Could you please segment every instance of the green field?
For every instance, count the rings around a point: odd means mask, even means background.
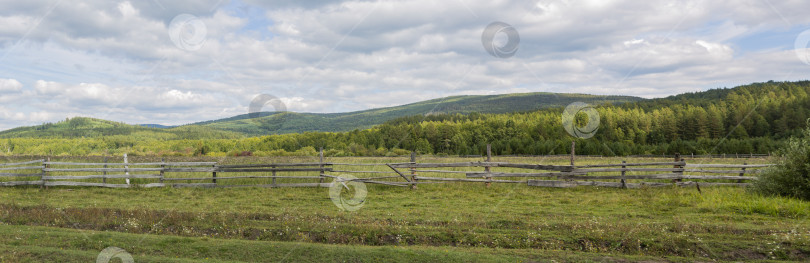
[[[564,189],[532,187],[521,184],[494,184],[488,189],[481,183],[453,183],[449,184],[424,184],[415,189],[370,184],[364,206],[356,212],[341,211],[330,200],[327,188],[247,188],[201,189],[194,188],[110,189],[53,187],[49,189],[34,187],[0,188],[0,262],[92,262],[101,250],[110,246],[120,247],[131,253],[136,262],[313,262],[515,262],[650,261],[654,262],[733,261],[805,261],[810,259],[810,202],[784,198],[758,196],[738,187],[704,187],[700,193],[694,188],[658,188],[624,189],[581,187]],[[498,157],[494,161],[564,163],[566,158]],[[328,158],[328,162],[402,162],[400,158]],[[707,163],[765,163],[765,159],[686,160]],[[254,157],[217,159],[225,163],[266,162],[271,159]],[[578,158],[578,164],[620,162],[622,158]],[[419,158],[420,162],[455,162],[461,158]],[[305,156],[282,161],[315,161]],[[657,159],[624,159],[628,161],[649,161]]]

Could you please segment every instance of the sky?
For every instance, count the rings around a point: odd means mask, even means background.
[[[0,0],[0,130],[82,116],[132,123],[177,125],[249,113],[254,98],[277,98],[279,102],[259,105],[262,111],[286,110],[298,112],[343,112],[398,105],[453,95],[478,95],[526,92],[555,92],[637,96],[651,98],[759,82],[805,80],[810,72],[810,15],[810,1],[796,0],[680,1],[614,0],[468,1],[294,1],[212,0],[208,1],[162,0],[120,1]]]

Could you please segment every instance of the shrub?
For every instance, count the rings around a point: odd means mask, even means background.
[[[799,198],[799,199],[810,200],[810,126],[803,131],[801,135],[790,139],[786,146],[777,152],[776,165],[766,169],[760,174],[759,179],[752,183],[751,190],[767,195],[776,195]]]

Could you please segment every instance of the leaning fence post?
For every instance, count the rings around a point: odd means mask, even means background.
[[[411,170],[411,179],[413,184],[411,184],[411,189],[417,189],[417,185],[415,183],[417,182],[416,173],[415,167],[411,167],[410,172]],[[412,151],[410,157],[411,164],[414,165],[416,164],[416,152],[414,151]]]

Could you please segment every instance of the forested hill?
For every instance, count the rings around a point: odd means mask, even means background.
[[[132,125],[119,122],[83,117],[75,117],[62,121],[33,126],[15,128],[0,132],[0,138],[98,138],[103,137],[126,136],[133,138],[142,140],[147,139],[168,140],[179,139],[213,139],[240,138],[245,136],[237,133],[212,129],[196,126],[189,126],[169,128],[164,129],[158,128],[145,127],[140,125]]]
[[[138,154],[220,155],[251,151],[257,155],[268,154],[310,154],[319,147],[325,147],[329,156],[402,154],[413,150],[428,154],[483,154],[487,144],[491,142],[494,154],[561,154],[569,152],[571,140],[577,140],[577,154],[615,155],[646,154],[769,153],[781,146],[785,138],[797,134],[810,116],[810,81],[756,83],[739,87],[684,94],[664,98],[595,106],[601,120],[594,137],[587,139],[577,139],[568,134],[562,126],[561,117],[563,106],[525,112],[450,114],[419,114],[391,119],[369,129],[359,129],[348,132],[308,132],[233,139],[227,137],[236,134],[196,125],[167,129],[189,129],[186,136],[206,139],[173,140],[184,135],[168,134],[165,140],[150,140],[145,132],[129,133],[142,137],[117,135],[94,139],[20,139],[0,140],[0,150],[5,149],[6,154],[57,154],[66,152],[61,148],[69,148],[72,155],[124,152]],[[32,131],[14,129],[0,134],[9,137],[43,137]],[[134,126],[126,129],[148,129],[153,132],[166,130]],[[103,131],[95,127],[92,132]]]
[[[398,106],[343,113],[332,113],[326,114],[285,112],[287,113],[257,113],[260,117],[251,119],[249,113],[225,119],[192,124],[241,133],[251,136],[318,131],[331,132],[349,131],[357,129],[366,129],[392,119],[408,116],[419,115],[453,114],[457,113],[464,114],[475,112],[480,113],[500,113],[523,112],[556,107],[561,107],[577,101],[598,105],[609,103],[617,104],[642,100],[641,98],[628,96],[603,96],[579,94],[536,92],[538,93],[520,93],[500,95],[475,95],[455,96],[430,100]]]
[[[475,95],[447,97],[398,106],[345,113],[332,113],[326,114],[286,112],[282,113],[268,112],[261,112],[254,114],[243,114],[223,119],[202,122],[179,126],[166,126],[154,124],[131,125],[107,120],[80,117],[54,123],[25,127],[20,127],[0,132],[0,138],[20,138],[24,137],[43,138],[92,138],[118,135],[137,136],[141,138],[170,139],[202,139],[235,138],[243,136],[258,136],[272,134],[314,132],[321,131],[332,132],[349,131],[357,129],[366,129],[392,119],[413,115],[467,113],[475,112],[486,113],[496,113],[519,112],[564,106],[576,101],[581,101],[597,105],[608,103],[618,104],[641,100],[642,98],[627,96],[602,96],[579,94],[549,93],[538,92],[497,95]]]
[[[810,115],[810,81],[756,83],[729,89],[719,89],[615,105],[597,107],[601,123],[594,137],[586,140],[579,140],[578,153],[612,155],[678,153],[767,153],[777,148],[783,139],[798,133],[806,124],[806,120]],[[404,118],[391,121],[376,128],[387,147],[397,144],[396,138],[405,138],[399,147],[421,149],[427,151],[454,154],[480,154],[487,143],[493,143],[493,150],[501,154],[542,154],[566,152],[572,138],[561,126],[561,108],[527,113],[454,115],[432,116],[424,120],[420,118]]]

